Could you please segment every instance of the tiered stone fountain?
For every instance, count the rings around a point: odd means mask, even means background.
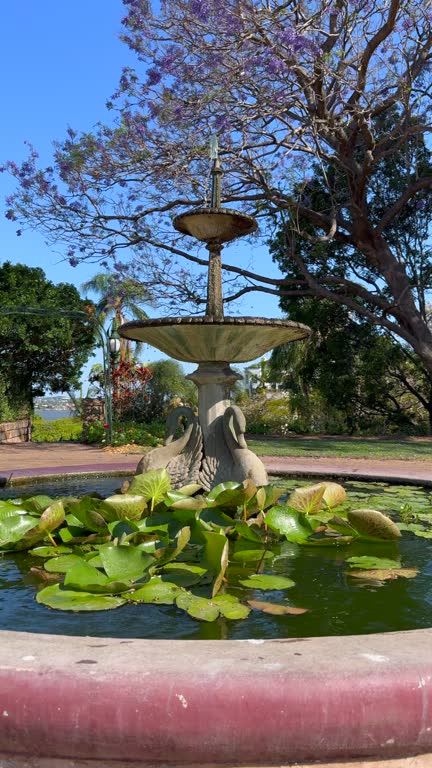
[[[173,224],[178,231],[205,243],[209,254],[206,315],[202,316],[162,318],[128,322],[120,327],[119,334],[125,338],[148,343],[179,361],[198,363],[198,368],[187,377],[197,385],[199,394],[198,416],[189,408],[182,407],[173,410],[167,420],[167,435],[164,446],[155,449],[144,456],[138,465],[137,472],[166,467],[176,488],[191,482],[197,482],[207,490],[221,482],[232,480],[241,482],[249,477],[256,485],[265,485],[268,481],[266,470],[258,457],[248,449],[244,435],[246,425],[244,416],[239,407],[230,404],[230,388],[241,377],[230,367],[230,363],[242,363],[256,359],[277,346],[306,338],[311,334],[307,326],[287,320],[252,317],[224,317],[221,266],[221,252],[225,244],[255,231],[258,225],[253,217],[221,206],[221,177],[223,172],[216,151],[212,167],[211,206],[191,210],[176,217]],[[184,426],[183,434],[176,441],[173,436],[180,421]]]

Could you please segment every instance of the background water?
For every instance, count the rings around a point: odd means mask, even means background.
[[[48,421],[52,421],[63,418],[69,417],[74,414],[72,411],[68,410],[41,409],[35,409],[35,413],[41,416],[44,420]]]
[[[283,603],[287,600],[293,606],[307,608],[308,612],[301,615],[273,616],[254,610],[245,621],[218,620],[210,623],[196,621],[174,606],[126,605],[111,611],[71,613],[51,610],[34,602],[36,591],[46,585],[30,572],[30,567],[41,564],[40,559],[24,554],[4,554],[0,561],[0,628],[44,633],[128,638],[205,639],[280,638],[359,634],[432,627],[432,541],[405,533],[397,543],[356,543],[348,547],[320,548],[302,547],[286,542],[281,545],[273,561],[266,561],[265,571],[287,576],[295,581],[295,587],[285,591],[269,592],[242,588],[241,600],[252,599]],[[419,510],[432,512],[430,491],[419,488],[353,482],[344,484],[360,506],[384,505],[387,511],[397,512],[407,500]],[[359,583],[347,575],[346,558],[365,554],[400,559],[402,566],[418,568],[417,578],[382,582]],[[122,483],[118,478],[80,478],[90,491],[97,486],[108,495]],[[229,591],[238,595],[237,582],[251,573],[254,569],[231,564],[228,571]],[[69,493],[75,493],[69,482]],[[46,483],[42,492],[49,491]]]

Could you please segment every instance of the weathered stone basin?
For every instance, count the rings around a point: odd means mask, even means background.
[[[222,320],[214,320],[204,316],[195,317],[175,317],[125,322],[118,331],[125,338],[151,344],[169,356],[181,361],[198,363],[203,361],[241,363],[257,359],[275,347],[294,341],[308,338],[311,330],[305,325],[290,320],[247,317],[226,317]]]

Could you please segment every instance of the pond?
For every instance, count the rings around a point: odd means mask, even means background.
[[[272,549],[272,556],[264,558],[258,571],[291,579],[295,584],[290,589],[267,591],[242,586],[238,583],[257,571],[257,563],[231,561],[225,574],[226,584],[222,591],[238,596],[242,602],[259,601],[288,605],[306,612],[274,615],[253,608],[245,621],[234,621],[221,616],[214,621],[199,621],[174,605],[126,604],[114,610],[95,612],[56,611],[35,602],[36,592],[47,585],[29,569],[41,566],[40,559],[27,553],[3,553],[0,563],[0,628],[19,631],[104,637],[162,639],[218,639],[281,638],[360,634],[424,628],[432,626],[432,538],[420,538],[413,533],[419,514],[425,521],[432,511],[430,490],[419,487],[349,481],[344,483],[351,504],[383,511],[408,522],[401,538],[394,541],[354,541],[349,546],[315,547],[284,541]],[[363,579],[350,577],[347,559],[366,555],[400,561],[401,567],[418,570],[415,578]],[[48,483],[37,487],[36,493],[55,495],[96,492],[109,496],[122,484],[122,478],[81,478],[74,487]],[[289,492],[308,483],[304,481],[277,478],[277,483]],[[3,498],[35,492],[35,488],[20,487],[2,490]],[[208,594],[205,587],[197,587],[196,594]]]

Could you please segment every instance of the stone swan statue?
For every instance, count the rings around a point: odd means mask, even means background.
[[[202,458],[202,435],[198,419],[191,408],[184,406],[179,406],[169,413],[166,421],[167,435],[163,445],[152,450],[143,456],[138,464],[135,474],[143,473],[150,470],[166,468],[172,479],[172,487],[179,487],[189,482],[198,482],[199,471]],[[175,432],[179,426],[183,426],[183,432],[178,438],[174,439]]]
[[[247,446],[245,438],[246,420],[244,414],[238,406],[233,405],[228,407],[215,425],[216,449],[214,457],[210,456],[204,458],[200,476],[201,481],[204,487],[208,486],[210,480],[210,487],[227,480],[241,482],[249,478],[257,485],[268,485],[268,477],[264,466],[261,461]]]
[[[167,417],[167,436],[163,445],[144,455],[137,466],[136,475],[150,470],[166,468],[171,477],[173,487],[177,488],[190,483],[198,483],[207,491],[221,482],[232,481],[242,482],[246,479],[250,479],[257,485],[268,485],[267,473],[261,461],[247,446],[245,435],[246,422],[244,414],[238,406],[229,406],[222,415],[215,420],[205,447],[199,420],[190,407],[180,406],[172,410]],[[174,439],[175,432],[182,422],[186,422],[183,433],[178,438]]]

